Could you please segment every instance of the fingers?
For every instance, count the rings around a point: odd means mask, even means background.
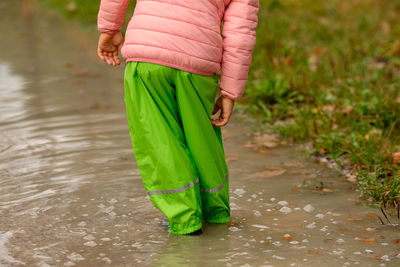
[[[117,66],[121,64],[118,53],[121,48],[123,45],[123,41],[124,41],[123,37],[121,33],[118,33],[113,35],[105,34],[101,34],[99,39],[97,52],[100,59],[108,64],[113,66]]]
[[[218,119],[214,120],[211,120],[212,124],[218,127],[220,127],[224,126],[228,123],[231,116],[232,115],[226,112],[221,112],[221,114]]]
[[[217,101],[213,113],[216,109],[217,112],[220,108],[221,109],[221,113],[218,119],[212,119],[211,121],[214,126],[220,127],[224,126],[228,123],[230,118],[232,114],[234,104],[234,100],[229,99],[225,97],[221,96]]]
[[[216,114],[221,108],[221,100],[219,97],[215,104],[214,108],[212,112],[212,115]]]
[[[111,52],[105,51],[99,48],[98,51],[98,55],[101,60],[106,62],[107,64],[115,66],[120,65],[120,60],[118,56],[118,51]]]
[[[103,56],[103,52],[99,47],[97,50],[98,57],[103,61],[105,61],[105,57]]]
[[[118,51],[115,51],[113,54],[113,59],[116,65],[120,65],[120,60],[118,55]]]

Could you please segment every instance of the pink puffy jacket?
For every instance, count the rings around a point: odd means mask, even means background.
[[[252,58],[252,54],[256,39],[256,34],[255,30],[258,23],[259,0],[137,0],[133,16],[130,21],[126,32],[124,45],[121,50],[122,56],[128,61],[141,61],[155,63],[168,66],[198,74],[210,76],[221,70],[220,81],[221,94],[232,99],[239,99],[244,91]],[[100,32],[113,34],[120,31],[128,4],[130,0],[101,0],[100,8],[98,16],[98,28]],[[222,37],[221,36],[221,25],[223,20]]]

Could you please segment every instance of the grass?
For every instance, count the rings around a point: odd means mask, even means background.
[[[319,1],[305,0],[288,0],[284,1],[272,0],[261,1],[257,40],[245,98],[247,110],[262,117],[264,121],[283,136],[299,142],[309,142],[313,149],[312,153],[334,159],[340,165],[352,165],[363,195],[372,201],[390,203],[400,200],[400,183],[398,159],[394,158],[395,152],[400,151],[399,134],[400,90],[400,18],[397,14],[400,10],[400,1],[346,0]]]
[[[245,95],[241,101],[247,111],[263,120],[264,125],[277,131],[283,136],[298,142],[305,142],[311,145],[313,154],[322,156],[335,160],[338,165],[347,168],[351,167],[364,197],[375,204],[400,202],[400,174],[399,170],[400,154],[396,154],[400,149],[400,38],[400,0],[336,0],[326,1],[304,0],[260,0],[259,24],[257,30],[257,40]],[[84,25],[95,25],[99,1],[87,1],[83,4],[76,0],[42,0],[43,3],[54,8],[66,16],[78,20]],[[129,13],[134,9],[131,4]]]

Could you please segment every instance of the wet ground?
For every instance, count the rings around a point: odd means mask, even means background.
[[[360,200],[354,186],[336,172],[306,158],[296,146],[282,146],[257,152],[250,143],[251,126],[236,119],[224,131],[224,142],[230,169],[232,214],[235,225],[204,225],[204,235],[197,237],[171,235],[159,224],[164,218],[152,205],[146,195],[132,154],[123,101],[122,66],[117,70],[100,63],[95,54],[96,38],[63,21],[41,11],[29,1],[0,0],[0,7],[0,131],[0,266],[280,266],[400,266],[400,230],[390,226],[381,226],[376,216],[381,214],[378,210],[367,206]],[[325,183],[325,190],[311,190],[321,182]],[[301,187],[304,181],[311,186]]]

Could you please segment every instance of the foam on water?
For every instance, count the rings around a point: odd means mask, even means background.
[[[2,263],[3,264],[20,264],[25,265],[25,263],[16,259],[12,257],[8,248],[7,247],[7,243],[10,238],[12,238],[13,234],[16,232],[22,232],[23,234],[23,231],[19,230],[9,230],[11,231],[1,232],[0,233],[0,267]]]

